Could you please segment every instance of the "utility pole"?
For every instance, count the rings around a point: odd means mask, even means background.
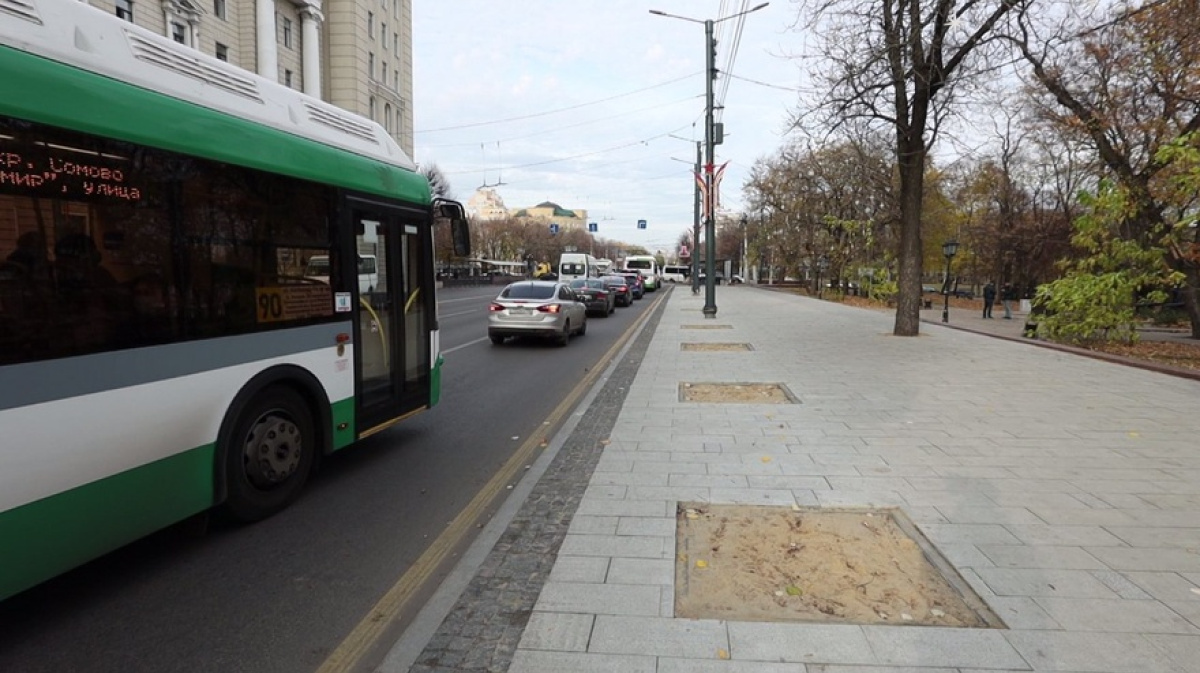
[[[702,174],[702,141],[696,141],[696,152],[695,169],[693,178],[694,190],[694,206],[693,237],[691,265],[691,285],[693,294],[699,294],[699,252],[701,217],[701,202],[702,196],[700,186],[697,180]]]
[[[717,311],[715,299],[715,247],[714,178],[714,128],[713,124],[714,100],[713,84],[716,76],[715,55],[716,45],[713,38],[714,20],[704,20],[706,63],[706,103],[705,126],[706,162],[704,168],[704,176],[706,188],[705,221],[705,301],[702,311],[706,318],[715,318]]]
[[[705,303],[702,311],[706,318],[715,318],[717,311],[715,299],[715,261],[716,247],[715,224],[715,184],[714,147],[716,143],[714,121],[714,98],[713,83],[716,77],[715,53],[716,44],[713,38],[714,24],[720,22],[760,10],[767,6],[769,2],[763,2],[755,7],[714,20],[710,19],[702,21],[653,9],[649,10],[651,14],[684,20],[695,23],[703,23],[705,31],[706,73],[705,141],[706,151],[703,177],[705,188],[704,218],[706,261]]]

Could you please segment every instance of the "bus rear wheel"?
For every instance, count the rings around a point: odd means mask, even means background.
[[[301,395],[291,388],[274,384],[260,392],[240,411],[227,442],[221,448],[224,464],[226,498],[221,508],[224,514],[238,521],[251,522],[266,518],[283,509],[297,498],[312,470],[318,448],[311,410]]]

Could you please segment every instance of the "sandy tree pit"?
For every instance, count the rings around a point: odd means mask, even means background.
[[[926,557],[926,551],[906,533],[891,510],[833,510],[682,503],[677,511],[677,551],[675,611],[676,617],[732,620],[933,625],[951,627],[1003,627],[1001,622],[956,574],[948,581]],[[953,573],[947,562],[938,559],[947,571]],[[904,518],[904,528],[912,527]]]

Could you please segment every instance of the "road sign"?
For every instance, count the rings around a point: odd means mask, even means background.
[[[549,226],[550,234],[559,234],[559,224],[555,223],[551,223]]]
[[[598,230],[598,223],[594,222],[589,222],[588,227],[589,232],[597,232]]]
[[[647,227],[647,221],[643,219],[639,219],[637,222],[637,228],[640,229],[646,229]]]

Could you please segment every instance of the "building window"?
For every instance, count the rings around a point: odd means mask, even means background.
[[[284,76],[284,82],[285,86],[291,88],[293,84],[293,71],[285,69]]]
[[[373,12],[368,12],[368,29],[367,31],[370,39],[373,40],[375,39],[374,35],[375,25]]]
[[[292,23],[291,19],[284,17],[280,17],[280,28],[281,40],[285,48],[292,48]]]
[[[399,54],[398,39],[398,33],[393,33],[393,52]]]
[[[368,72],[370,80],[375,78],[375,56],[373,52],[369,52],[368,57]]]
[[[392,121],[391,108],[390,104],[385,104],[384,115],[384,123],[386,131],[391,135],[392,129],[391,125]]]
[[[387,50],[386,34],[387,32],[387,23],[381,23],[380,36],[380,41],[382,42],[384,50]]]
[[[381,65],[382,70],[381,71],[382,75],[380,80],[386,87],[388,75],[388,63],[384,60]]]
[[[400,71],[398,69],[393,72],[393,90],[399,92],[399,79],[398,79]]]
[[[132,0],[116,0],[115,5],[115,12],[117,17],[130,22],[134,22],[133,8],[133,4]]]
[[[226,9],[226,0],[213,0],[214,14],[217,18],[223,19],[223,20],[227,18]]]
[[[228,47],[221,43],[217,42],[215,48],[215,57],[219,60],[228,62]]]
[[[373,96],[369,98],[369,117],[373,122],[375,119],[375,114],[376,102]]]
[[[171,34],[171,38],[176,42],[180,44],[187,44],[187,29],[183,24],[176,22],[171,22],[170,26]]]

